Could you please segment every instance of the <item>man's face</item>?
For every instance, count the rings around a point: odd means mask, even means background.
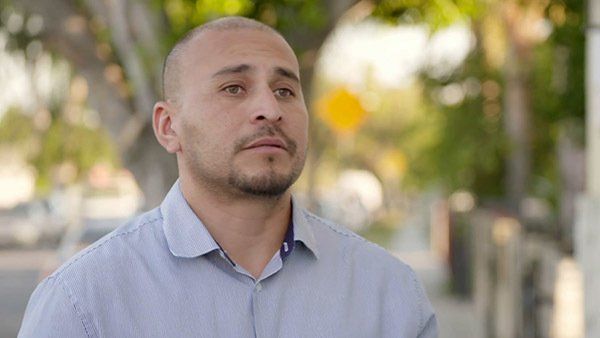
[[[263,196],[278,196],[285,192],[298,177],[304,165],[307,142],[308,117],[298,77],[299,71],[297,60],[292,50],[282,38],[272,33],[258,30],[237,29],[224,31],[206,31],[188,43],[181,58],[181,81],[178,110],[173,119],[173,129],[177,133],[181,147],[179,154],[180,174],[189,175],[192,179],[217,192]]]

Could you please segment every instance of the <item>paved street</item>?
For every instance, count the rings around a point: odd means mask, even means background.
[[[7,338],[16,337],[29,296],[37,284],[38,270],[40,266],[48,255],[49,251],[0,251],[0,338]]]

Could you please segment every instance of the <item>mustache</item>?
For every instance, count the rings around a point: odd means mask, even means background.
[[[284,141],[287,151],[292,155],[296,154],[297,146],[296,142],[286,135],[280,127],[275,125],[268,125],[260,128],[257,132],[247,136],[241,138],[235,142],[234,148],[234,152],[237,153],[243,150],[246,145],[258,139],[265,137],[280,137]]]

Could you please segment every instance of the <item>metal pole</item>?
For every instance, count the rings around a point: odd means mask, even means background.
[[[586,45],[586,105],[587,115],[586,119],[587,145],[587,195],[600,196],[600,0],[588,0],[588,21]]]
[[[600,309],[597,305],[597,301],[600,297],[600,249],[600,96],[600,0],[588,0],[588,20],[586,34],[586,168],[586,194],[579,200],[577,211],[577,217],[575,226],[576,240],[575,246],[577,258],[583,274],[585,337],[600,337]]]

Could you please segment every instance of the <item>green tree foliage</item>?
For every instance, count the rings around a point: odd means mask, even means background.
[[[485,6],[486,1],[478,0],[380,0],[373,13],[373,16],[395,24],[418,23],[425,23],[435,29],[449,25],[457,22],[474,18],[481,14]]]
[[[422,148],[420,155],[414,157],[409,172],[409,182],[421,187],[432,182],[449,190],[468,189],[484,197],[497,197],[503,195],[502,179],[504,174],[503,157],[506,152],[506,142],[502,127],[500,101],[500,77],[485,66],[480,51],[474,51],[461,67],[448,77],[441,81],[435,79],[423,78],[429,93],[428,97],[433,107],[428,112],[434,136],[431,141]],[[465,92],[463,100],[457,104],[449,105],[441,103],[439,96],[452,85]]]
[[[54,172],[58,165],[68,163],[76,169],[74,180],[82,176],[96,163],[100,161],[116,165],[118,162],[116,154],[108,137],[103,131],[80,124],[67,123],[61,116],[55,116],[48,128],[41,129],[36,127],[31,116],[27,116],[23,111],[13,108],[4,113],[0,121],[0,152],[2,148],[16,149],[33,165],[37,172],[37,185],[41,193],[47,192],[52,186]]]
[[[420,79],[424,85],[423,95],[424,99],[422,116],[420,120],[412,125],[413,134],[418,130],[429,130],[428,137],[419,142],[409,142],[409,159],[404,185],[408,188],[422,189],[431,185],[441,186],[449,191],[460,189],[469,189],[480,196],[497,197],[503,194],[502,180],[504,175],[503,158],[506,152],[506,143],[502,128],[500,98],[501,74],[486,63],[480,40],[477,45],[462,66],[452,72],[441,77],[433,77],[425,68]],[[433,32],[448,25],[459,22],[477,22],[487,8],[482,1],[474,0],[457,1],[383,0],[378,5],[373,15],[386,21],[401,24],[428,24]],[[441,96],[448,90],[460,91],[456,95],[465,96],[457,102],[445,103]],[[498,91],[487,95],[494,96],[487,98],[482,87],[487,87],[489,91]],[[477,29],[477,25],[472,25],[473,29]]]
[[[548,8],[548,18],[552,22],[554,29],[548,43],[554,47],[554,58],[553,62],[555,78],[554,95],[559,98],[556,106],[553,110],[560,115],[559,117],[584,119],[585,113],[585,83],[584,78],[585,66],[585,2],[576,0],[554,0]]]
[[[0,144],[4,144],[14,146],[22,146],[31,140],[33,133],[33,123],[30,117],[27,116],[19,109],[13,107],[8,109],[0,119]]]
[[[45,132],[39,135],[40,148],[33,158],[32,162],[37,170],[38,186],[41,191],[46,191],[52,186],[54,171],[58,165],[65,164],[71,164],[76,168],[75,179],[77,179],[84,175],[98,162],[104,162],[113,165],[118,165],[118,160],[115,150],[108,136],[101,130],[90,128],[84,125],[78,124],[75,125],[67,123],[64,119],[56,118]]]
[[[322,28],[329,23],[324,15],[325,11],[323,2],[319,0],[285,0],[281,1],[267,0],[188,0],[155,0],[155,6],[163,9],[171,26],[170,43],[178,39],[191,28],[216,18],[229,15],[245,16],[259,20],[274,27],[285,35],[294,31],[313,30]]]
[[[75,109],[81,118],[88,113],[83,106],[73,106],[73,102],[69,102],[69,94],[62,93],[48,99],[47,107],[39,106],[30,111],[20,107],[12,107],[4,111],[0,111],[0,151],[15,151],[35,167],[38,191],[42,194],[48,192],[52,185],[57,167],[66,163],[72,166],[75,170],[73,179],[79,179],[96,163],[100,161],[114,164],[118,162],[115,150],[112,143],[104,131],[100,128],[84,123],[84,119],[80,118],[76,121],[66,118],[66,111]],[[25,29],[21,29],[8,35],[8,43],[3,53],[12,53],[13,57],[23,57],[26,64],[30,65],[29,72],[35,72],[33,65],[41,53],[18,53],[19,50],[27,49],[37,37]],[[16,13],[14,8],[5,4],[0,9],[5,17],[12,13]],[[23,21],[27,23],[28,17],[20,13],[23,17]],[[38,93],[31,93],[32,100],[37,97]],[[2,30],[6,33],[4,26],[0,26]],[[53,56],[55,60],[61,56]]]
[[[532,73],[532,101],[534,124],[533,136],[534,144],[534,169],[535,178],[532,187],[533,193],[539,196],[549,197],[556,204],[559,192],[558,187],[560,182],[556,151],[559,133],[564,132],[583,147],[584,142],[585,104],[584,96],[585,92],[584,69],[585,38],[584,31],[584,3],[580,1],[552,1],[546,11],[548,20],[552,23],[553,29],[552,33],[546,42],[537,46],[534,56],[535,61]]]
[[[502,183],[505,176],[504,164],[511,149],[503,129],[504,79],[501,67],[489,63],[490,51],[485,50],[485,39],[499,40],[493,37],[486,37],[490,32],[482,28],[486,17],[494,17],[494,1],[449,1],[383,0],[377,6],[373,16],[395,23],[427,23],[435,29],[458,21],[469,22],[477,37],[477,44],[463,66],[442,78],[432,77],[425,71],[422,76],[430,106],[424,119],[435,132],[426,145],[419,147],[419,155],[411,157],[405,183],[419,187],[437,183],[451,191],[457,189],[468,189],[483,197],[498,198],[506,195]],[[552,0],[545,7],[546,22],[551,30],[549,37],[534,47],[528,84],[531,91],[532,128],[530,137],[532,142],[532,177],[528,193],[556,201],[558,193],[558,167],[556,157],[556,144],[559,130],[567,124],[583,145],[584,77],[584,4],[580,1]],[[467,87],[480,87],[476,95],[466,95],[459,103],[450,105],[440,102],[438,93],[449,85],[457,85],[468,92]],[[489,97],[491,83],[499,85],[499,93]]]

